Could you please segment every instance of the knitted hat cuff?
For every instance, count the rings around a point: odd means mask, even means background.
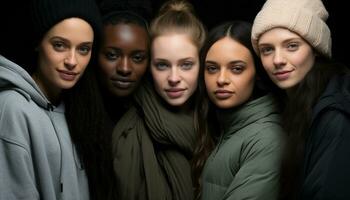
[[[285,28],[298,34],[312,46],[318,52],[328,57],[331,57],[331,36],[330,31],[324,20],[329,16],[322,3],[316,2],[321,0],[301,0],[297,1],[281,0],[268,0],[256,17],[252,29],[252,43],[255,51],[259,56],[258,44],[258,40],[263,33],[277,27]],[[314,7],[308,8],[309,4],[304,8],[302,2],[304,1],[315,2]],[[316,6],[319,10],[314,10]]]

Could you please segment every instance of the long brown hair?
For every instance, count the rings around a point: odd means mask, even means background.
[[[324,91],[331,77],[337,74],[342,74],[347,73],[348,69],[342,65],[333,63],[325,57],[317,56],[314,65],[302,81],[292,89],[284,99],[285,101],[284,109],[282,117],[283,121],[283,127],[288,136],[287,146],[282,160],[281,183],[280,199],[297,199],[297,193],[300,181],[300,170],[303,158],[305,141],[308,135],[312,116],[312,109]]]
[[[209,101],[204,82],[204,65],[207,53],[213,44],[224,37],[229,37],[245,46],[250,51],[253,58],[256,70],[256,78],[255,85],[252,96],[252,99],[259,97],[265,94],[269,91],[276,88],[269,78],[262,66],[260,60],[254,52],[250,39],[251,29],[252,25],[250,23],[243,21],[232,21],[221,24],[210,31],[200,54],[200,63],[201,67],[199,77],[199,90],[200,97],[196,103],[195,118],[197,121],[196,131],[198,135],[198,138],[192,162],[192,167],[195,192],[198,200],[201,195],[201,175],[206,160],[215,147],[216,140],[219,136],[219,125],[216,117],[215,106]]]

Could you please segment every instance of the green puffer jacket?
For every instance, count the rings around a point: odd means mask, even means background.
[[[254,200],[273,200],[277,198],[279,187],[279,175],[281,158],[286,136],[280,125],[280,119],[275,101],[270,95],[266,95],[245,104],[235,109],[223,110],[217,112],[220,125],[222,129],[220,141],[207,160],[202,174],[203,186],[202,200],[225,200],[229,199],[236,200],[241,200],[245,199]]]

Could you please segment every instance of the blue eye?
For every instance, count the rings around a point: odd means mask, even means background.
[[[78,48],[78,52],[79,51],[81,55],[88,55],[91,50],[91,47],[86,45],[82,45],[82,46]]]
[[[271,47],[265,46],[267,47],[261,47],[259,50],[261,55],[266,55],[270,54],[273,50],[273,48]]]
[[[155,69],[162,70],[166,70],[169,66],[167,63],[163,62],[156,62],[158,63],[154,63],[154,66],[157,68]]]
[[[67,47],[64,42],[60,41],[54,41],[52,44],[53,48],[57,51],[64,51],[66,48]]]
[[[183,62],[180,67],[182,68],[180,69],[186,70],[190,70],[192,68],[193,64],[193,62],[185,61],[187,62]]]
[[[299,48],[299,44],[294,42],[292,43],[290,43],[287,45],[287,49],[291,51],[294,51],[298,49]]]

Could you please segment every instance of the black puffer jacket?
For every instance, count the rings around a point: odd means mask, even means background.
[[[350,75],[344,76],[336,76],[331,79],[327,86],[325,91],[314,108],[310,135],[306,142],[301,195],[302,200],[350,200]]]

